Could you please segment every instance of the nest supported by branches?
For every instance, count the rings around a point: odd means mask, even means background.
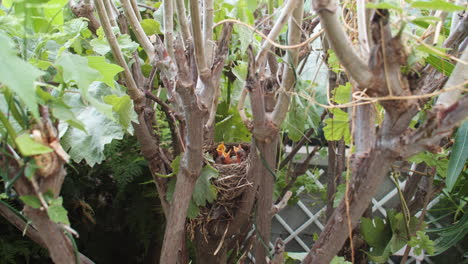
[[[212,203],[203,208],[200,208],[200,215],[196,218],[189,221],[189,230],[193,237],[194,232],[197,227],[204,233],[206,226],[216,220],[227,221],[233,219],[235,210],[236,210],[242,195],[246,191],[253,191],[249,189],[252,185],[247,179],[247,173],[249,169],[251,157],[250,152],[250,144],[246,143],[227,143],[225,144],[227,152],[228,151],[240,146],[245,153],[245,157],[238,163],[236,159],[230,164],[223,164],[218,161],[217,144],[206,148],[206,153],[213,158],[213,161],[217,160],[211,164],[214,168],[218,170],[219,174],[218,178],[211,180],[217,191],[217,199]]]

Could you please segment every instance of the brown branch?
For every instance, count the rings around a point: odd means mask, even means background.
[[[177,120],[182,124],[184,121],[179,117],[175,113],[173,109],[167,104],[159,98],[152,94],[150,91],[146,90],[145,93],[146,97],[151,99],[161,106],[162,111],[163,111],[168,119],[169,129],[170,127],[172,137],[172,141],[174,150],[174,157],[185,151],[185,145],[183,141],[183,134],[180,127],[177,124]]]
[[[287,191],[282,198],[280,196],[279,199],[281,200],[274,205],[273,206],[271,210],[271,218],[282,210],[287,206],[288,202],[292,195],[292,193],[291,191]]]
[[[302,137],[294,146],[291,151],[286,157],[286,158],[281,161],[278,169],[280,170],[286,166],[289,162],[297,153],[307,142],[310,142],[309,137],[311,137],[315,131],[312,128],[308,130]]]
[[[309,168],[310,164],[310,162],[315,155],[317,151],[322,147],[320,146],[315,146],[314,148],[300,164],[297,164],[292,172],[292,176],[289,181],[288,183],[283,189],[280,194],[278,199],[283,196],[293,187],[299,176],[304,175]],[[279,201],[280,200],[275,201],[278,203]]]
[[[96,18],[93,13],[94,9],[93,5],[83,0],[78,0],[80,1],[76,2],[72,0],[68,3],[73,14],[78,17],[83,17],[88,19],[89,20],[88,27],[94,35],[95,33],[96,35],[96,30],[100,27],[100,23],[99,22]]]
[[[177,82],[176,91],[180,96],[183,103],[185,120],[186,120],[186,143],[187,149],[182,158],[173,197],[170,211],[166,227],[164,238],[160,263],[181,263],[180,260],[183,255],[180,246],[184,239],[187,210],[192,196],[196,181],[199,176],[203,163],[203,119],[204,115],[202,110],[198,106],[197,98],[194,93],[194,86],[181,41],[175,41],[175,56],[178,68],[179,81]]]
[[[342,26],[338,19],[336,2],[334,0],[326,1],[322,1],[314,0],[313,3],[314,10],[319,14],[321,24],[324,29],[333,50],[346,70],[355,81],[363,88],[368,87],[372,77],[369,69],[365,62],[358,56],[353,48],[353,46],[350,42],[348,37],[344,31]]]
[[[21,232],[25,232],[26,236],[43,248],[47,249],[46,245],[42,239],[38,231],[35,227],[28,224],[22,219],[8,208],[4,204],[0,203],[0,215],[2,216],[9,222],[13,225]],[[88,257],[81,253],[79,253],[80,264],[94,264],[94,262],[88,258]]]

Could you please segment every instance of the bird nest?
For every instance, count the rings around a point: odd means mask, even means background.
[[[233,159],[231,164],[223,164],[216,160],[212,165],[219,173],[218,179],[214,179],[213,183],[218,191],[217,202],[222,203],[233,201],[237,198],[244,192],[245,188],[252,185],[247,180],[247,173],[250,163],[250,145],[243,143],[240,144],[230,143],[225,145],[227,150],[229,150],[241,146],[245,156],[244,156],[240,162],[234,159]],[[210,154],[214,157],[214,161],[218,156],[216,146],[211,148],[208,152]]]
[[[252,185],[247,179],[247,174],[250,164],[250,144],[244,143],[225,143],[226,152],[228,152],[236,147],[237,151],[241,147],[240,151],[243,151],[245,156],[239,161],[234,156],[230,163],[226,164],[219,159],[220,157],[217,150],[220,145],[215,145],[207,147],[205,152],[213,158],[212,166],[219,171],[219,176],[211,180],[217,191],[217,199],[212,203],[203,208],[200,208],[200,213],[198,217],[189,221],[189,228],[193,236],[193,232],[198,225],[202,230],[206,228],[206,225],[215,220],[226,220],[228,221],[233,218],[234,213],[244,192],[249,189]]]

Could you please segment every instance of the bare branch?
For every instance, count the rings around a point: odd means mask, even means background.
[[[171,58],[174,58],[173,36],[173,27],[174,29],[173,20],[174,11],[173,8],[173,0],[164,0],[164,40],[166,48]]]
[[[279,170],[281,170],[296,154],[300,149],[301,148],[309,141],[309,136],[310,138],[315,131],[313,130],[315,129],[309,129],[296,144],[286,158],[280,162],[279,166]]]
[[[366,1],[364,0],[358,0],[356,1],[357,7],[357,12],[356,17],[357,15],[358,29],[358,37],[360,45],[359,44],[361,54],[366,57],[369,55],[370,47],[369,38],[368,40],[367,21],[368,21],[367,17],[366,6],[365,8]]]
[[[116,20],[117,14],[115,13],[115,9],[112,2],[111,1],[113,0],[104,0],[104,3],[105,7],[110,23],[112,27],[116,27],[118,26]]]
[[[203,38],[206,44],[207,41],[211,41],[213,37],[213,21],[214,13],[213,0],[204,0],[203,9],[204,7],[203,18]]]
[[[244,124],[248,128],[252,127],[251,126],[251,121],[247,116],[245,110],[245,106],[244,108],[246,97],[248,93],[246,89],[242,89],[242,91],[238,102],[238,106],[237,108],[240,116]]]
[[[288,1],[285,5],[278,19],[268,35],[268,39],[272,40],[276,39],[284,25],[286,24],[287,20],[297,5],[299,1],[295,0],[288,0]],[[260,50],[255,59],[256,60],[256,64],[255,68],[260,70],[260,65],[261,65],[265,62],[266,56],[270,50],[272,44],[268,41],[264,41],[264,42]]]
[[[296,83],[297,74],[298,58],[299,49],[288,50],[286,57],[287,64],[283,71],[283,79],[279,91],[279,97],[272,114],[271,121],[278,127],[280,127],[287,114],[290,102],[290,91],[293,90]],[[301,29],[304,10],[303,9],[303,1],[299,1],[289,20],[288,41],[289,46],[299,43],[301,39]]]
[[[367,65],[356,53],[351,44],[340,23],[336,10],[337,8],[334,0],[326,1],[313,0],[314,10],[319,14],[321,26],[325,29],[329,41],[333,50],[351,77],[359,84],[361,88],[365,88],[369,86],[372,76]]]
[[[130,0],[132,8],[139,22],[142,20],[141,14],[140,14],[138,5],[136,0]]]
[[[135,35],[145,51],[150,61],[153,59],[155,52],[154,53],[154,48],[144,31],[136,15],[130,2],[130,0],[122,0],[121,2],[126,16],[128,19],[128,21],[132,28],[135,34]]]
[[[280,201],[275,206],[274,204],[271,210],[271,215],[272,217],[276,214],[278,213],[287,206],[288,202],[292,195],[292,193],[291,191],[287,191]]]
[[[176,5],[179,23],[181,28],[182,35],[184,44],[188,43],[187,42],[191,37],[190,30],[187,19],[185,6],[184,1],[185,0],[176,0]]]

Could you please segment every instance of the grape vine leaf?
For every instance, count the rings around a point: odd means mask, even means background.
[[[18,57],[13,41],[8,37],[0,33],[0,43],[2,43],[2,48],[0,48],[0,59],[2,63],[0,63],[0,83],[2,83],[15,92],[26,105],[35,118],[39,118],[37,102],[36,96],[35,81],[39,76],[43,75],[43,72]]]
[[[32,195],[24,195],[19,197],[22,202],[27,205],[35,209],[37,209],[41,207],[41,204],[39,200],[36,196]]]
[[[126,129],[129,133],[132,133],[131,121],[138,119],[134,110],[133,103],[128,95],[124,95],[120,97],[114,94],[112,95],[108,95],[103,98],[106,104],[112,105],[112,110],[117,114],[119,122],[125,130]]]
[[[218,177],[219,173],[215,168],[207,164],[202,170],[198,179],[197,180],[192,197],[194,202],[198,206],[205,206],[206,202],[211,203],[215,200],[217,196],[217,192],[216,188],[212,185],[210,179]]]
[[[30,156],[42,154],[51,152],[54,151],[50,148],[44,145],[33,140],[29,134],[25,133],[16,137],[15,141],[19,149],[20,153],[24,156]]]
[[[66,209],[62,206],[63,200],[62,196],[57,198],[52,200],[49,207],[47,209],[47,213],[51,221],[55,222],[56,223],[62,223],[67,225],[71,225],[68,218]]]
[[[113,88],[115,88],[115,83],[114,79],[117,74],[122,71],[123,71],[123,68],[115,64],[110,63],[106,62],[105,57],[99,56],[89,56],[87,57],[88,61],[88,65],[92,68],[96,70],[100,73],[102,77],[99,79],[97,79],[97,81],[101,81]]]
[[[77,119],[81,121],[84,125],[87,133],[81,130],[69,127],[63,136],[61,142],[65,150],[67,150],[71,157],[75,162],[79,162],[85,159],[89,166],[93,166],[97,163],[102,162],[105,158],[103,151],[105,145],[110,143],[114,139],[122,139],[124,134],[122,127],[119,124],[107,117],[99,111],[92,105],[86,105],[82,102],[79,94],[68,93],[64,95],[64,102],[70,106],[75,114]]]
[[[329,110],[333,114],[333,118],[329,118],[325,120],[325,127],[323,128],[324,134],[326,139],[332,141],[337,141],[343,138],[346,144],[350,144],[351,136],[349,126],[348,114],[342,110],[337,108]]]
[[[88,90],[91,83],[102,78],[101,74],[96,70],[92,68],[88,65],[88,60],[84,57],[76,55],[69,53],[64,53],[57,59],[56,63],[61,69],[63,73],[63,78],[65,82],[69,85],[76,84],[80,91],[84,99],[88,99]]]

